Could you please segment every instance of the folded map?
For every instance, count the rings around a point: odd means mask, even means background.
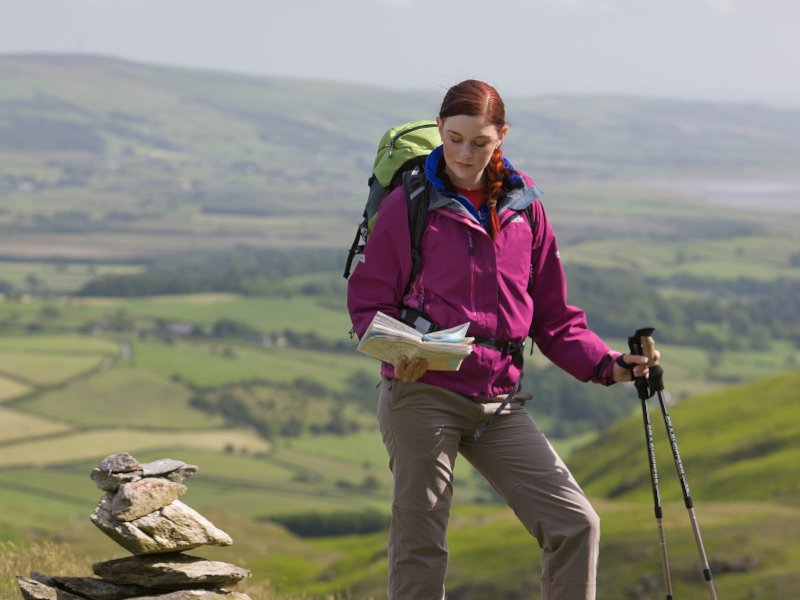
[[[410,360],[419,357],[428,361],[428,370],[441,371],[458,371],[464,358],[471,354],[473,337],[465,337],[470,323],[424,335],[411,327],[379,311],[362,337],[357,348],[358,351],[380,360],[395,365],[403,355]]]

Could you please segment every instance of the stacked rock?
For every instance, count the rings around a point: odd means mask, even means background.
[[[106,457],[92,473],[91,478],[105,493],[90,519],[100,530],[135,556],[93,564],[92,570],[100,578],[48,576],[34,570],[28,577],[16,576],[25,600],[123,600],[130,598],[145,600],[250,600],[247,595],[227,590],[243,579],[250,577],[250,571],[229,564],[186,555],[180,552],[204,545],[230,546],[232,542],[230,536],[178,499],[188,489],[182,482],[197,471],[199,467],[167,458],[142,465],[127,452]]]

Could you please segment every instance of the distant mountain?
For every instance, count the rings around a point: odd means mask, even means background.
[[[800,387],[800,370],[743,384],[709,395],[689,398],[670,410],[689,486],[695,502],[730,500],[774,501],[800,507],[800,404],[797,400]],[[572,456],[569,461],[570,467],[588,495],[631,500],[652,501],[650,478],[642,418],[638,415],[607,429],[599,439]],[[656,404],[651,409],[661,493],[664,501],[680,499],[681,493],[660,410]]]
[[[110,58],[79,55],[8,55],[0,57],[0,151],[34,155],[74,153],[111,156],[146,155],[166,160],[215,160],[244,165],[265,163],[282,168],[309,169],[317,173],[368,174],[377,141],[385,128],[403,121],[435,116],[442,95],[428,92],[402,92],[361,86],[301,81],[139,64]],[[751,105],[720,104],[607,96],[585,97],[562,96],[507,100],[507,116],[514,126],[507,143],[508,155],[519,168],[563,178],[765,173],[796,171],[800,166],[800,110]]]

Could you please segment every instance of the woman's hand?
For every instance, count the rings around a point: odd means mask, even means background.
[[[626,369],[614,362],[612,374],[614,382],[628,382],[635,378],[642,377],[649,378],[649,368],[646,366],[648,361],[647,357],[630,354],[625,354],[622,359],[629,364],[636,364],[632,371]],[[660,354],[656,349],[655,354],[656,361],[660,358]]]
[[[399,379],[406,383],[411,382],[415,382],[423,376],[427,370],[428,362],[421,358],[416,358],[409,362],[407,357],[403,356],[394,367],[395,374],[395,378]]]

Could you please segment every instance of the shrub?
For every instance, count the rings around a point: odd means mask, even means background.
[[[327,513],[312,512],[272,517],[267,519],[282,525],[292,532],[302,537],[323,537],[356,534],[368,534],[388,529],[391,521],[391,516],[373,510],[359,511],[342,511]]]

